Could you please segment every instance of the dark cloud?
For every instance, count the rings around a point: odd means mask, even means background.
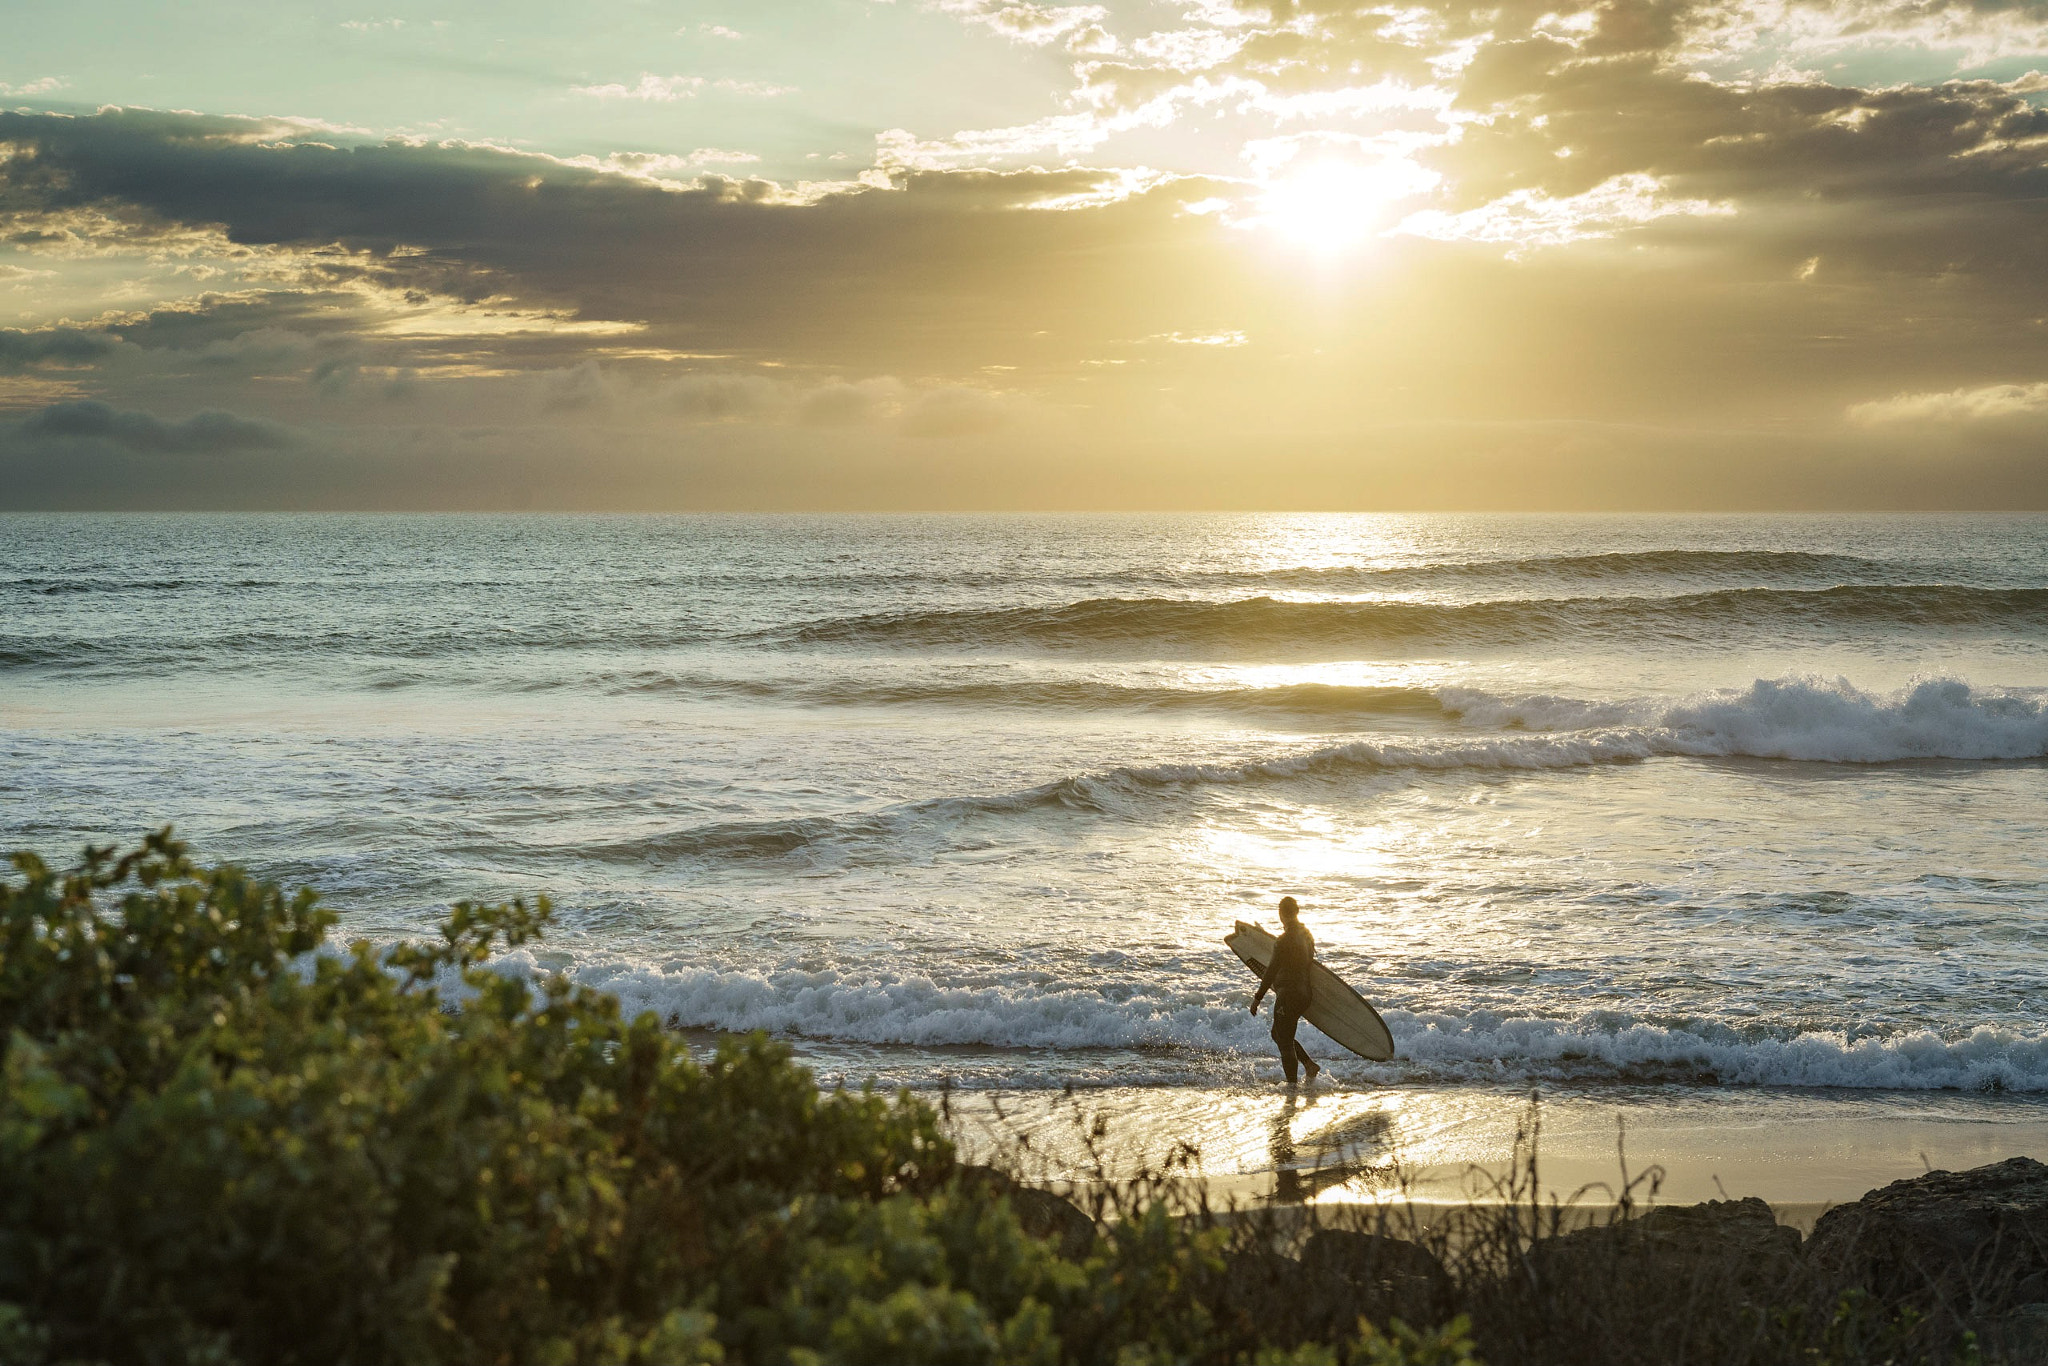
[[[281,144],[261,140],[260,122],[114,110],[88,119],[0,113],[0,138],[18,151],[0,166],[0,208],[133,210],[178,223],[219,225],[233,243],[306,251],[337,245],[352,255],[302,259],[305,269],[416,294],[474,302],[498,297],[590,318],[647,321],[668,343],[882,369],[980,362],[988,334],[1068,330],[1153,274],[1170,275],[1214,228],[1180,218],[1181,204],[1208,192],[1196,181],[1080,213],[1020,211],[1036,204],[1115,186],[1115,174],[1095,171],[906,173],[893,191],[859,186],[804,205],[785,201],[773,185],[711,177],[685,189],[497,149],[455,146]]]
[[[18,374],[32,367],[48,364],[74,366],[89,365],[105,357],[117,344],[116,339],[101,332],[69,327],[53,327],[33,330],[0,329],[0,374]]]
[[[52,404],[13,424],[11,438],[16,445],[31,446],[84,441],[100,442],[138,453],[193,454],[281,449],[294,443],[291,433],[276,424],[218,411],[204,411],[174,422],[140,411],[123,410],[95,399]]]

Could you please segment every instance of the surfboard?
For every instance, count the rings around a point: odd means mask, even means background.
[[[1395,1050],[1390,1032],[1374,1008],[1358,992],[1318,961],[1312,965],[1312,1003],[1304,1018],[1337,1043],[1368,1061],[1392,1060]],[[1257,976],[1263,977],[1272,957],[1277,938],[1262,927],[1240,920],[1224,941]]]

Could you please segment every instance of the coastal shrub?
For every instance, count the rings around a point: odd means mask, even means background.
[[[651,1014],[625,1020],[613,998],[554,979],[538,986],[484,969],[486,958],[540,934],[549,905],[456,905],[434,942],[383,951],[331,944],[332,912],[232,867],[197,867],[166,830],[123,857],[98,849],[64,872],[17,853],[0,905],[0,1366],[70,1363],[763,1363],[1122,1363],[1465,1363],[1460,1330],[1361,1337],[1278,1352],[1218,1326],[1210,1313],[1223,1236],[1152,1208],[1131,1210],[1074,1261],[1025,1230],[999,1182],[961,1180],[936,1113],[906,1095],[825,1091],[767,1039],[728,1040],[698,1059]]]

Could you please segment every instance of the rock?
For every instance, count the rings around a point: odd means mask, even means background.
[[[1686,1206],[1659,1206],[1624,1220],[1539,1239],[1528,1247],[1526,1264],[1508,1256],[1494,1287],[1524,1324],[1540,1324],[1555,1344],[1568,1344],[1572,1354],[1544,1359],[1619,1362],[1757,1361],[1758,1331],[1797,1291],[1803,1269],[1797,1231],[1779,1225],[1768,1204],[1754,1198]]]
[[[1325,1229],[1312,1234],[1302,1250],[1301,1265],[1308,1273],[1334,1275],[1351,1289],[1356,1315],[1364,1315],[1380,1325],[1395,1317],[1415,1326],[1432,1325],[1449,1318],[1456,1298],[1451,1278],[1433,1253],[1410,1240],[1356,1231]]]
[[[1226,1252],[1215,1298],[1219,1313],[1277,1346],[1350,1338],[1362,1316],[1382,1325],[1395,1316],[1417,1326],[1437,1324],[1450,1316],[1454,1294],[1450,1276],[1428,1251],[1406,1240],[1347,1231],[1321,1230],[1309,1237],[1300,1261],[1263,1248]]]
[[[1221,1317],[1240,1319],[1239,1331],[1254,1330],[1264,1341],[1283,1346],[1347,1336],[1354,1331],[1360,1311],[1353,1288],[1341,1276],[1308,1268],[1294,1259],[1270,1251],[1250,1250],[1224,1253],[1224,1267],[1215,1298]]]
[[[1692,1296],[1712,1288],[1750,1299],[1774,1295],[1801,1272],[1799,1232],[1779,1224],[1767,1203],[1755,1197],[1687,1206],[1659,1206],[1626,1221],[1581,1229],[1536,1243],[1531,1258],[1552,1282],[1601,1282],[1622,1294],[1667,1297],[1676,1294]]]
[[[1086,1258],[1096,1238],[1095,1222],[1074,1204],[1051,1191],[1026,1185],[993,1167],[964,1164],[957,1169],[956,1178],[963,1185],[986,1187],[1006,1197],[1025,1232],[1053,1243],[1061,1256],[1074,1262]]]
[[[1979,1327],[1978,1340],[1987,1360],[1994,1363],[2007,1363],[2011,1366],[2034,1366],[2048,1359],[2048,1303],[2032,1303],[1985,1321]]]
[[[1779,1224],[1769,1205],[1755,1196],[1739,1200],[1715,1201],[1689,1206],[1657,1206],[1624,1221],[1580,1229],[1544,1241],[1539,1246],[1556,1253],[1596,1247],[1623,1247],[1632,1257],[1646,1255],[1691,1260],[1732,1260],[1777,1274],[1797,1261],[1801,1240],[1798,1230]]]
[[[2022,1157],[1960,1173],[1937,1171],[1893,1184],[1821,1216],[1807,1245],[1809,1259],[1817,1269],[1845,1284],[1860,1286],[1880,1297],[1924,1306],[1937,1301],[1964,1317],[1995,1313],[2024,1304],[2039,1293],[2048,1269],[2048,1164]]]

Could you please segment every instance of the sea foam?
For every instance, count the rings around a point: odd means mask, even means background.
[[[1241,992],[1124,985],[1113,992],[1021,982],[944,985],[924,976],[870,977],[827,970],[726,971],[677,963],[662,966],[607,961],[573,969],[577,982],[617,995],[628,1015],[649,1010],[673,1027],[757,1031],[818,1041],[927,1048],[969,1045],[1023,1051],[1134,1050],[1169,1055],[1184,1078],[1233,1078],[1271,1052],[1266,1020],[1248,1015]],[[1985,1025],[1954,1036],[1925,1031],[1853,1038],[1836,1031],[1738,1027],[1712,1020],[1654,1024],[1605,1011],[1575,1021],[1477,1012],[1465,1015],[1385,1010],[1398,1052],[1394,1062],[1372,1065],[1347,1056],[1311,1029],[1305,1035],[1313,1051],[1340,1057],[1347,1073],[1382,1082],[1624,1082],[1922,1090],[1949,1089],[2048,1092],[2048,1036]],[[496,961],[497,970],[524,977],[545,975],[532,957],[516,952]],[[1036,1060],[1020,1057],[1010,1085],[1050,1084]]]
[[[1615,727],[1638,727],[1652,751],[1662,754],[1735,756],[1851,763],[1872,763],[1919,759],[2005,760],[2048,756],[2048,709],[2039,693],[1977,688],[1957,678],[1922,679],[1891,693],[1864,691],[1845,679],[1805,676],[1754,681],[1745,689],[1699,693],[1676,701],[1645,699],[1600,702],[1544,696],[1504,697],[1470,690],[1446,689],[1439,695],[1447,710],[1474,726],[1559,733]]]

